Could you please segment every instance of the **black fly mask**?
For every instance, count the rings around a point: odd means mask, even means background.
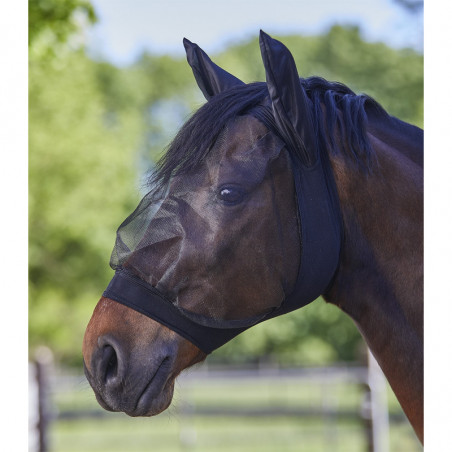
[[[227,305],[232,292],[209,286],[209,273],[219,271],[228,273],[235,247],[224,240],[224,264],[220,271],[206,263],[198,282],[188,281],[184,275],[174,276],[179,256],[191,246],[192,262],[186,262],[187,266],[197,267],[197,255],[210,253],[209,241],[221,228],[222,214],[213,208],[207,213],[206,206],[212,205],[211,185],[215,182],[224,203],[235,207],[245,195],[233,184],[219,184],[228,170],[227,162],[214,160],[230,144],[224,140],[225,132],[218,134],[211,150],[203,157],[204,170],[194,167],[187,178],[173,175],[157,185],[143,199],[137,208],[118,229],[115,247],[112,254],[111,265],[117,272],[104,293],[104,297],[117,301],[161,323],[187,339],[207,354],[224,344],[243,331],[260,322],[305,306],[327,290],[333,279],[338,265],[341,242],[341,218],[335,185],[326,151],[320,145],[315,132],[311,101],[301,85],[293,57],[284,45],[261,32],[260,45],[266,73],[268,95],[261,101],[252,105],[245,111],[238,111],[237,116],[246,114],[256,118],[265,132],[247,143],[245,137],[243,145],[247,150],[235,164],[234,174],[249,191],[256,190],[264,180],[270,188],[275,185],[274,167],[281,152],[287,153],[292,173],[296,207],[300,250],[300,260],[295,284],[289,288],[282,275],[280,285],[267,285],[269,268],[261,268],[259,262],[250,263],[250,271],[259,272],[266,291],[272,295],[272,302],[260,313],[238,318],[233,315],[218,315],[215,306]],[[184,40],[187,58],[199,86],[208,101],[213,103],[224,94],[238,91],[244,83],[214,64],[196,44]],[[281,238],[280,204],[270,190],[267,208],[274,212],[275,236],[268,239],[270,261],[283,260],[288,251],[288,245]],[[181,299],[188,283],[195,284],[199,296],[208,290],[212,297],[201,308],[194,302],[181,303]],[[192,225],[192,233],[183,225],[187,222]],[[158,262],[152,258],[153,254],[159,255]],[[256,213],[262,207],[255,206]],[[170,250],[159,254],[161,249]]]

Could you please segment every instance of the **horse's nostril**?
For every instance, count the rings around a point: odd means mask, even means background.
[[[114,348],[110,345],[105,345],[102,350],[102,358],[104,373],[104,382],[106,385],[110,381],[117,376],[118,368],[118,359],[117,354]]]

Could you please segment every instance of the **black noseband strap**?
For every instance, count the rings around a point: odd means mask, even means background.
[[[193,321],[182,313],[174,304],[169,301],[154,288],[149,284],[123,270],[118,270],[103,294],[104,297],[111,299],[131,308],[149,317],[166,326],[194,344],[202,351],[207,354],[218,348],[248,328],[249,327],[233,328],[218,328],[206,326]]]

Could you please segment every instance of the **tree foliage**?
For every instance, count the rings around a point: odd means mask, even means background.
[[[70,35],[78,30],[78,26],[74,21],[74,11],[79,11],[85,13],[91,23],[96,20],[96,16],[93,7],[88,1],[78,0],[30,0],[28,12],[29,16],[29,45],[35,42],[38,37],[45,32],[50,31],[58,42],[65,43]]]
[[[140,198],[140,178],[160,154],[191,111],[203,102],[185,59],[143,54],[135,64],[126,68],[118,68],[108,63],[90,59],[81,47],[72,47],[67,43],[74,31],[73,12],[80,9],[93,21],[96,15],[87,2],[73,0],[57,1],[30,1],[29,138],[29,277],[30,335],[31,351],[37,344],[46,344],[66,363],[81,364],[81,338],[94,306],[112,275],[108,262],[117,226],[133,210]],[[314,37],[288,36],[283,38],[293,53],[301,76],[318,75],[345,83],[355,90],[373,95],[391,114],[422,126],[423,90],[423,57],[410,49],[396,51],[384,45],[364,43],[357,28],[333,27],[327,34]],[[214,359],[241,361],[257,359],[267,354],[278,355],[281,361],[312,363],[355,359],[361,341],[353,323],[336,308],[318,300],[302,310],[256,326],[216,352]],[[265,79],[257,40],[251,40],[212,57],[218,63],[247,82]],[[43,52],[44,42],[61,45],[64,51]]]
[[[285,36],[281,38],[293,54],[300,76],[305,77],[316,75],[331,81],[336,81],[344,83],[357,93],[365,93],[373,97],[391,114],[405,121],[421,126],[423,122],[423,56],[411,49],[395,50],[382,43],[368,43],[362,39],[358,27],[333,26],[325,35],[311,37],[295,36]],[[246,82],[265,80],[265,76],[257,38],[243,44],[229,49],[214,60]]]
[[[82,30],[81,26],[83,22],[93,24],[97,19],[93,6],[88,1],[80,0],[29,0],[28,7],[29,26],[28,29],[29,51],[32,58],[38,56],[41,58],[52,57],[67,46],[69,40],[80,33]]]

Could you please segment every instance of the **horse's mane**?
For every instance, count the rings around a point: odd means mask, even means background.
[[[195,168],[203,161],[228,122],[234,118],[245,114],[264,101],[268,94],[266,83],[257,82],[244,85],[239,85],[216,95],[196,111],[181,128],[157,164],[156,169],[150,178],[150,185],[167,183],[172,175],[185,173]],[[341,152],[366,170],[372,166],[373,152],[366,133],[367,114],[365,109],[370,105],[374,114],[389,116],[377,102],[367,95],[357,95],[345,85],[337,82],[329,82],[319,76],[299,79],[312,103],[315,132],[320,146],[334,153]]]

